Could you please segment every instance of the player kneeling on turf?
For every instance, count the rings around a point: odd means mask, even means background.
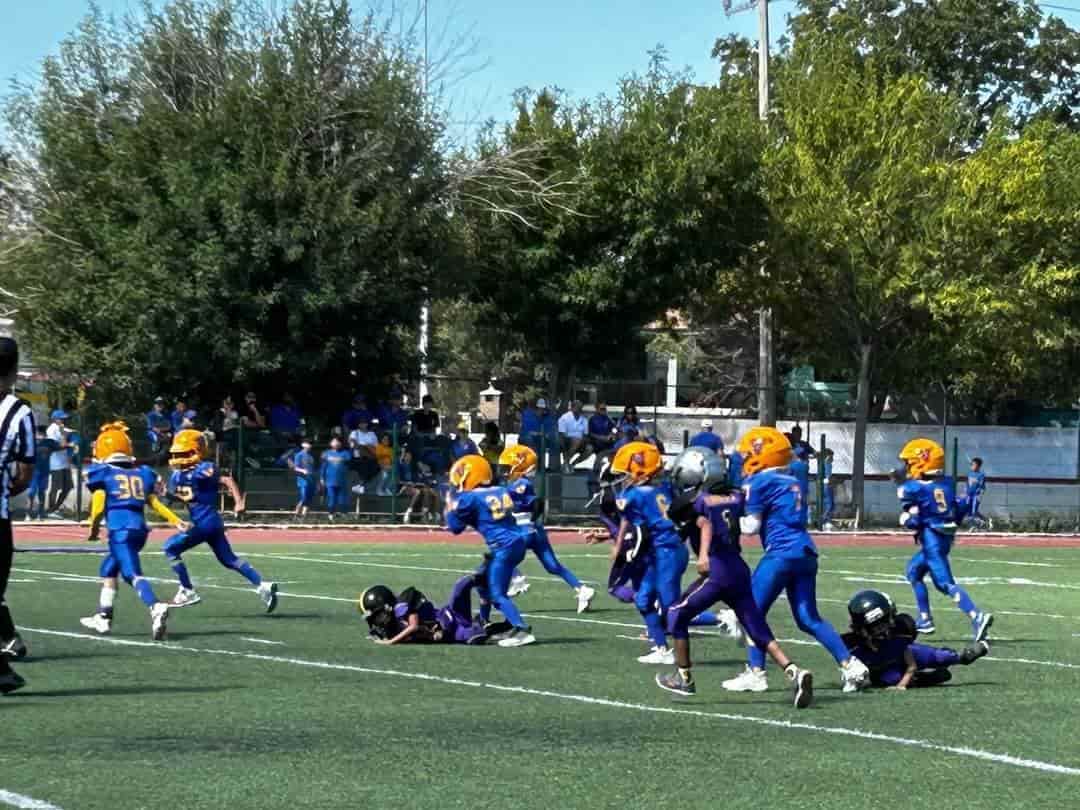
[[[990,653],[990,645],[985,639],[959,652],[952,649],[915,643],[917,632],[915,618],[903,613],[898,614],[890,597],[880,591],[866,590],[857,593],[849,602],[848,609],[851,619],[851,631],[842,637],[853,655],[858,657],[870,669],[870,685],[898,690],[939,685],[951,679],[950,667],[956,665],[968,665]]]
[[[471,591],[485,587],[485,573],[466,575],[455,584],[448,605],[438,609],[419,589],[410,586],[396,596],[387,586],[379,585],[369,588],[362,594],[358,607],[365,617],[369,627],[369,636],[377,643],[391,645],[405,643],[437,643],[482,644],[504,637],[513,631],[513,625],[508,622],[487,624],[472,613]]]

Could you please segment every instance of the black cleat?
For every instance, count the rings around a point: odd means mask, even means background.
[[[9,639],[3,640],[0,644],[0,655],[9,659],[24,659],[28,654],[28,649],[26,645],[18,634]]]
[[[0,693],[8,694],[26,685],[26,681],[14,671],[9,671],[0,675]]]
[[[977,643],[975,646],[966,648],[960,652],[960,663],[964,665],[968,665],[990,653],[990,643],[984,640]]]
[[[663,689],[670,692],[688,697],[696,694],[696,686],[692,678],[684,678],[679,670],[677,669],[669,675],[656,674],[655,680],[658,686]]]

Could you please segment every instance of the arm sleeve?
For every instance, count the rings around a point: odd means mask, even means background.
[[[469,520],[473,513],[472,505],[466,497],[454,503],[447,515],[447,526],[454,535],[462,534],[469,525]]]
[[[106,499],[106,492],[102,489],[98,489],[93,494],[91,504],[90,520],[91,528],[91,535],[96,535],[99,530],[102,521],[105,515]]]
[[[173,512],[155,495],[152,494],[147,497],[147,503],[157,514],[168,522],[171,526],[176,527],[183,521]]]

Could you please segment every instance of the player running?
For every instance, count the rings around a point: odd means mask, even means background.
[[[844,692],[853,692],[862,687],[868,675],[867,667],[849,652],[834,627],[821,617],[816,604],[816,580],[818,568],[818,551],[806,528],[801,486],[786,470],[793,457],[792,445],[784,434],[772,427],[758,427],[750,430],[739,442],[739,451],[743,457],[744,516],[740,519],[740,530],[745,535],[759,534],[765,553],[753,573],[752,586],[754,600],[765,616],[781,593],[785,592],[794,618],[799,629],[813,636],[830,652],[840,667]],[[768,689],[764,650],[755,645],[749,648],[747,669],[738,676],[723,683],[723,687],[731,691],[763,692]]]
[[[595,589],[581,583],[575,575],[557,559],[542,521],[545,501],[536,494],[532,478],[537,468],[537,455],[530,447],[518,444],[504,449],[497,460],[506,483],[506,487],[514,504],[514,517],[526,536],[527,549],[535,555],[548,573],[561,578],[574,590],[577,598],[577,613],[583,613],[588,609],[595,594]]]
[[[954,602],[970,621],[974,642],[984,641],[994,620],[992,614],[979,610],[965,590],[956,583],[948,559],[958,526],[966,510],[957,501],[954,479],[944,474],[945,452],[940,445],[929,439],[919,438],[906,443],[899,456],[903,466],[894,471],[893,477],[899,483],[898,496],[901,502],[900,526],[915,531],[916,542],[922,547],[909,562],[905,573],[915,595],[919,613],[916,625],[919,633],[930,634],[936,630],[931,613],[928,590],[923,580],[929,574],[935,587]]]
[[[512,625],[510,632],[494,638],[500,647],[517,647],[533,644],[536,640],[507,591],[514,568],[525,558],[526,537],[514,518],[514,503],[506,488],[492,485],[493,476],[491,466],[483,456],[471,454],[458,459],[451,468],[449,475],[452,491],[447,492],[445,514],[447,529],[457,536],[470,527],[480,533],[488,547],[488,595],[490,602]]]
[[[171,495],[187,504],[192,525],[169,539],[164,544],[164,552],[178,578],[180,587],[171,604],[175,607],[193,606],[202,600],[195,589],[182,557],[183,553],[206,542],[221,565],[239,573],[253,585],[267,612],[272,613],[278,605],[278,587],[276,583],[264,581],[261,575],[246,561],[238,558],[227,540],[224,523],[218,508],[220,486],[224,485],[234,501],[237,514],[243,513],[245,506],[244,498],[231,476],[221,476],[214,462],[204,460],[207,454],[206,439],[200,431],[184,430],[177,434],[171,446],[169,463],[174,469],[167,488]]]
[[[150,612],[153,641],[165,639],[169,605],[157,599],[152,586],[142,573],[139,553],[145,545],[149,533],[144,510],[148,506],[173,526],[183,530],[186,524],[157,498],[155,491],[159,480],[157,474],[147,466],[136,466],[127,426],[120,421],[103,425],[94,448],[95,463],[87,472],[87,486],[92,494],[89,541],[98,541],[102,521],[107,524],[109,552],[100,565],[102,582],[98,612],[79,621],[83,626],[103,635],[111,632],[118,575],[131,585]]]
[[[738,525],[743,503],[742,493],[729,487],[723,457],[706,448],[692,447],[680,455],[673,465],[671,479],[676,497],[672,512],[682,535],[688,539],[697,556],[698,580],[691,585],[668,613],[668,630],[674,639],[676,670],[670,674],[656,676],[657,685],[668,691],[687,696],[696,694],[690,655],[689,627],[695,615],[721,600],[733,609],[739,623],[758,650],[767,652],[784,671],[793,686],[793,703],[799,709],[811,705],[813,694],[813,678],[811,672],[799,668],[787,658],[754,600],[750,569],[741,556]]]

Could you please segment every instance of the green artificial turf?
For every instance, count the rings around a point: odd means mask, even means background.
[[[168,643],[149,644],[149,616],[128,587],[120,592],[113,635],[101,640],[81,628],[77,619],[96,607],[98,556],[19,553],[8,600],[31,648],[31,659],[16,665],[29,687],[0,701],[6,741],[0,752],[0,789],[72,810],[157,808],[447,808],[866,808],[886,806],[961,808],[1072,806],[1080,786],[1080,709],[1080,554],[1076,549],[957,547],[952,564],[978,604],[997,613],[992,658],[956,670],[951,685],[930,690],[841,695],[837,670],[826,652],[797,631],[782,600],[769,617],[774,628],[795,660],[816,672],[817,702],[810,710],[796,711],[775,668],[767,694],[728,694],[719,685],[742,666],[743,654],[727,638],[694,638],[698,697],[682,701],[654,687],[655,669],[634,661],[645,649],[635,611],[599,592],[592,611],[579,618],[571,591],[528,560],[531,590],[519,599],[541,643],[516,650],[451,646],[380,647],[369,642],[352,600],[367,584],[416,585],[438,603],[445,600],[456,577],[479,559],[479,545],[245,546],[239,551],[284,591],[278,613],[267,617],[244,581],[203,552],[187,555],[204,602],[173,613]],[[847,598],[862,585],[886,589],[909,611],[911,592],[900,578],[910,548],[826,548],[819,583],[822,613],[840,627]],[[939,644],[965,646],[969,625],[949,601],[933,592]],[[563,560],[587,581],[607,580],[604,549],[562,545]],[[171,571],[155,545],[143,553],[144,569],[164,599],[174,593]],[[989,753],[1078,769],[1065,774],[980,758]],[[968,750],[972,753],[931,750],[910,740]]]

